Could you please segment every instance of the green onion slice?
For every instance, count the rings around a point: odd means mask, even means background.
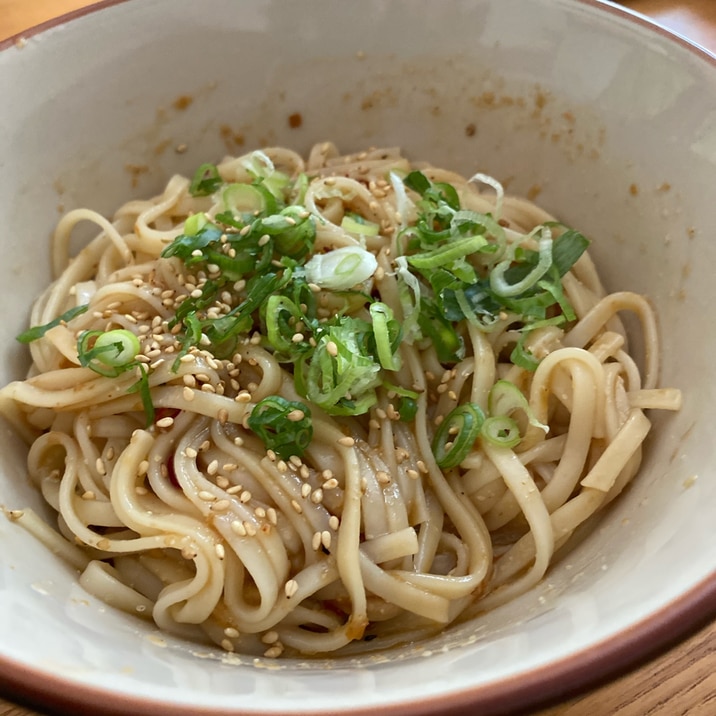
[[[485,420],[485,416],[481,408],[476,403],[465,403],[452,410],[440,424],[433,439],[432,445],[433,451],[437,464],[443,469],[448,469],[458,466],[469,453],[480,433],[481,428]]]
[[[484,422],[480,431],[480,435],[482,439],[497,447],[512,448],[516,447],[521,441],[521,436],[519,428],[515,420],[506,415],[488,417]]]
[[[200,165],[195,173],[189,188],[189,193],[193,196],[207,196],[213,194],[220,187],[223,181],[215,164],[208,163]]]
[[[488,411],[490,415],[495,417],[504,416],[511,416],[517,411],[522,411],[527,418],[530,424],[547,432],[550,428],[538,420],[533,411],[526,396],[514,383],[503,379],[496,382],[492,387],[488,396]]]
[[[337,248],[324,254],[316,254],[305,264],[306,277],[308,282],[316,284],[320,287],[336,291],[345,290],[365,281],[373,275],[378,265],[375,256],[370,252],[357,246]]]
[[[310,410],[305,404],[299,401],[289,401],[278,395],[271,395],[258,402],[253,409],[248,419],[248,426],[262,441],[267,449],[271,449],[280,457],[285,460],[293,456],[301,457],[312,440],[313,430]]]
[[[135,359],[140,349],[140,342],[136,335],[126,329],[117,329],[106,332],[97,330],[83,332],[77,342],[78,359],[81,365],[89,368],[101,375],[109,377],[115,377],[136,365]]]
[[[536,266],[521,280],[513,284],[508,283],[505,277],[505,273],[510,267],[512,262],[509,258],[496,265],[490,274],[490,286],[495,294],[502,297],[511,297],[518,296],[534,286],[548,271],[552,265],[552,247],[553,243],[549,227],[542,227],[542,236],[538,242],[538,261]]]
[[[402,333],[400,324],[394,318],[393,311],[386,304],[376,301],[371,304],[369,309],[372,321],[377,357],[383,369],[394,371],[399,370],[401,364],[399,355],[397,351]]]
[[[341,222],[341,228],[350,233],[372,237],[378,234],[380,228],[378,224],[367,220],[359,214],[350,213],[346,213]]]
[[[51,329],[63,323],[68,322],[75,317],[84,313],[88,310],[89,304],[84,304],[70,309],[58,317],[47,323],[39,326],[34,326],[17,336],[16,340],[21,343],[30,343],[42,337]]]

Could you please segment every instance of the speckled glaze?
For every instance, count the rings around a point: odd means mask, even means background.
[[[662,384],[682,387],[686,397],[682,413],[656,416],[640,477],[535,590],[474,622],[451,628],[438,639],[360,661],[254,662],[162,636],[152,626],[109,609],[81,590],[72,570],[0,515],[0,685],[9,697],[72,713],[149,715],[300,714],[428,714],[514,712],[603,680],[688,633],[716,614],[716,462],[713,457],[716,333],[707,329],[716,298],[713,189],[716,172],[716,60],[616,6],[587,0],[366,0],[361,3],[265,0],[127,0],[103,3],[0,46],[0,212],[2,227],[0,381],[21,377],[27,354],[12,340],[27,321],[29,303],[49,280],[48,236],[61,211],[88,204],[109,215],[123,200],[155,193],[173,173],[260,145],[282,143],[302,151],[328,138],[347,151],[373,144],[401,145],[409,155],[459,170],[489,172],[594,238],[593,255],[610,288],[646,292],[657,306],[663,337]],[[25,479],[23,447],[4,425],[0,430],[0,505],[43,507]]]

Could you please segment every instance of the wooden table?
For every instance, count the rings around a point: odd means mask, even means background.
[[[642,668],[590,693],[540,712],[534,716],[712,716],[716,713],[716,624],[713,624],[672,650]],[[623,4],[652,17],[711,50],[716,52],[716,0],[625,0]],[[0,40],[40,22],[89,4],[88,0],[0,0]],[[0,699],[0,716],[38,716],[34,712]]]

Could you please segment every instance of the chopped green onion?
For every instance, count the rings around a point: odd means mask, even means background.
[[[481,428],[485,420],[484,413],[477,404],[469,402],[458,406],[445,417],[438,427],[432,442],[432,448],[437,464],[444,469],[448,469],[458,466],[469,453],[480,433]]]
[[[520,443],[521,439],[519,428],[515,420],[505,415],[493,416],[486,418],[480,430],[480,435],[482,439],[497,447],[514,448]]]
[[[146,425],[150,426],[154,420],[154,408],[151,396],[147,367],[136,359],[140,349],[140,342],[135,334],[125,329],[115,329],[107,332],[96,330],[83,332],[78,339],[77,344],[78,357],[80,364],[103,376],[114,378],[136,367],[140,373],[140,379],[126,390],[130,393],[139,392],[146,418]]]
[[[459,335],[453,323],[445,318],[437,305],[433,302],[423,299],[421,303],[421,309],[417,319],[423,337],[430,340],[436,352],[439,361],[443,363],[455,363],[465,357],[465,346],[463,338]]]
[[[269,297],[266,303],[265,319],[268,342],[274,350],[278,360],[294,360],[302,353],[310,348],[310,344],[304,340],[295,342],[294,338],[299,330],[298,326],[306,317],[296,304],[288,297],[274,294]]]
[[[220,241],[223,232],[216,226],[210,223],[205,223],[199,227],[200,219],[193,220],[193,216],[203,216],[203,214],[195,214],[186,221],[192,220],[189,225],[190,230],[196,229],[196,233],[190,233],[186,232],[178,236],[161,251],[161,258],[167,258],[177,256],[185,261],[190,260],[196,251],[201,251],[214,242]]]
[[[475,173],[468,181],[471,183],[477,183],[477,182],[488,185],[494,189],[496,194],[495,206],[495,210],[494,214],[496,219],[500,219],[504,197],[504,189],[502,184],[493,177],[489,175],[481,173]]]
[[[191,215],[184,221],[184,233],[186,236],[193,237],[197,235],[209,222],[205,212],[201,212]]]
[[[195,173],[189,188],[189,193],[193,196],[207,196],[213,194],[223,183],[217,167],[213,164],[209,163],[205,163],[200,166]]]
[[[394,393],[398,395],[410,398],[416,400],[419,396],[419,392],[405,388],[401,386],[395,385],[389,382],[384,380],[383,382],[383,386],[389,394]]]
[[[401,367],[400,358],[397,351],[402,335],[401,325],[394,318],[393,313],[389,306],[381,302],[372,302],[369,309],[372,321],[377,355],[381,365],[386,370],[397,371]]]
[[[516,366],[532,372],[536,370],[540,362],[524,345],[526,334],[523,334],[515,345],[510,355],[510,361]]]
[[[51,321],[43,325],[35,326],[16,336],[16,340],[21,343],[30,343],[42,337],[51,329],[63,323],[69,322],[75,317],[84,313],[88,310],[89,304],[84,304],[70,309]]]
[[[416,276],[409,271],[406,256],[400,256],[395,259],[399,297],[404,318],[403,325],[404,339],[410,344],[420,337],[420,331],[418,323],[422,291],[420,282]]]
[[[254,215],[268,210],[272,213],[276,210],[276,204],[275,197],[269,192],[261,188],[260,185],[252,185],[244,183],[233,183],[226,186],[222,193],[222,201],[225,209],[234,213]]]
[[[367,220],[358,214],[346,213],[341,222],[341,228],[350,233],[358,234],[364,236],[376,236],[379,232],[380,228],[378,224]]]
[[[282,210],[280,215],[282,221],[280,230],[275,235],[275,246],[278,253],[297,260],[302,259],[313,250],[316,233],[315,218],[299,206],[291,205]],[[268,234],[272,234],[271,227],[266,228],[266,219],[262,224]]]
[[[155,411],[151,395],[149,381],[149,373],[147,367],[141,363],[136,363],[140,373],[140,376],[136,383],[129,387],[127,391],[129,393],[139,392],[141,398],[145,415],[145,424],[147,428],[154,423]]]
[[[478,235],[455,240],[445,245],[431,251],[412,255],[407,257],[408,263],[419,269],[432,269],[443,266],[447,266],[456,260],[470,255],[478,251],[489,243],[483,235]]]
[[[553,261],[560,277],[564,276],[568,272],[589,246],[589,240],[584,237],[581,233],[572,229],[568,229],[554,240],[552,252]]]
[[[140,349],[140,342],[136,335],[130,331],[123,329],[116,329],[106,332],[95,330],[82,333],[77,342],[78,359],[81,365],[107,377],[115,377],[136,365],[135,359]]]
[[[495,294],[502,297],[513,297],[523,293],[534,286],[547,272],[552,265],[552,242],[551,233],[547,227],[543,227],[543,232],[538,244],[538,250],[539,256],[537,265],[521,280],[513,284],[509,284],[505,278],[505,273],[512,263],[509,258],[496,265],[490,274],[490,285]]]
[[[413,398],[405,396],[401,396],[397,408],[401,422],[410,422],[414,420],[417,414],[418,408],[418,402]]]
[[[339,415],[357,415],[367,412],[377,401],[375,389],[381,382],[381,367],[369,350],[368,344],[373,331],[370,323],[355,318],[344,316],[325,328],[305,368],[305,375],[298,379],[309,400],[330,414]]]
[[[377,261],[374,255],[370,252],[357,246],[337,248],[324,254],[316,254],[306,263],[305,267],[307,282],[315,284],[322,288],[338,291],[348,289],[370,278],[374,273],[377,267]]]
[[[267,449],[273,450],[276,455],[285,460],[293,456],[301,457],[310,444],[313,434],[313,430],[310,410],[304,403],[297,401],[289,401],[280,396],[274,395],[265,398],[257,403],[248,418],[248,426],[262,441]]]

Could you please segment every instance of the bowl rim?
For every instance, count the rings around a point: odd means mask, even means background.
[[[482,714],[503,713],[520,713],[557,704],[608,683],[615,678],[640,667],[687,639],[716,619],[716,568],[711,573],[686,592],[637,622],[606,638],[566,657],[492,683],[468,687],[442,695],[380,706],[381,712],[389,716],[468,716],[479,705]],[[77,713],[80,708],[102,716],[164,716],[167,702],[71,681],[41,669],[22,664],[0,654],[0,696],[27,706],[66,713]],[[716,53],[632,9],[608,0],[576,0],[580,4],[625,19],[681,47],[716,68]],[[21,49],[25,40],[90,14],[131,0],[98,0],[89,4],[38,24],[0,41],[0,52],[16,47]],[[280,716],[279,712],[190,705],[174,703],[171,707],[176,716],[236,716],[240,713],[250,716]],[[357,716],[372,713],[375,707],[348,707],[339,712],[343,716]],[[315,716],[316,710],[294,711],[292,716]]]

